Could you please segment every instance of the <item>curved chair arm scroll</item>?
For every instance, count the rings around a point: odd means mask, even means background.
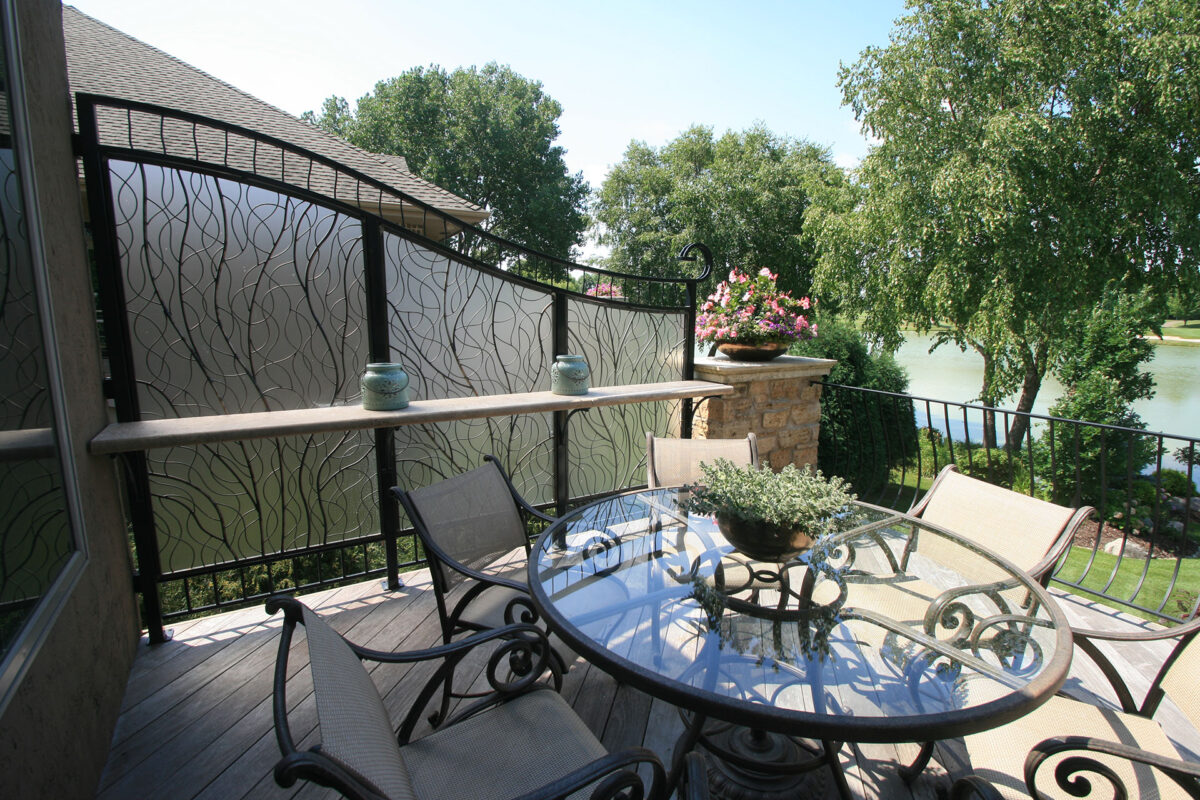
[[[1178,758],[1163,756],[1123,744],[1079,736],[1065,736],[1046,739],[1034,746],[1026,758],[1024,775],[1031,797],[1040,797],[1036,784],[1039,769],[1051,756],[1072,751],[1083,751],[1113,756],[1146,765],[1167,776],[1192,797],[1200,799],[1200,764],[1193,764]],[[1114,771],[1107,765],[1086,755],[1075,755],[1058,762],[1054,770],[1055,780],[1059,788],[1075,796],[1082,796],[1087,793],[1089,780],[1083,773],[1100,776],[1111,785],[1115,797],[1121,800],[1129,797],[1129,790]]]
[[[1083,506],[1078,508],[1064,527],[1056,540],[1038,563],[1028,569],[1028,573],[1044,587],[1048,586],[1051,578],[1053,569],[1074,542],[1075,535],[1080,527],[1096,510],[1090,506]]]
[[[627,749],[611,753],[575,770],[559,779],[521,797],[520,800],[548,800],[566,797],[583,788],[600,781],[589,796],[591,800],[615,800],[622,798],[664,800],[666,796],[665,785],[666,777],[662,763],[651,750],[641,747],[632,747]],[[650,767],[651,779],[648,789],[636,770],[642,764]]]

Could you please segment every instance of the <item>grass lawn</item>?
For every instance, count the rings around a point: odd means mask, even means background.
[[[1166,336],[1172,336],[1200,341],[1200,321],[1196,320],[1189,320],[1186,325],[1182,320],[1169,320],[1164,323],[1162,333]]]
[[[1104,602],[1113,603],[1085,590],[1105,591],[1109,596],[1125,599],[1132,597],[1140,579],[1146,562],[1142,559],[1125,558],[1107,591],[1103,590],[1112,575],[1118,557],[1098,551],[1087,575],[1082,580],[1082,590],[1072,585],[1066,586],[1070,591]],[[1200,585],[1200,559],[1185,559],[1181,564],[1175,587],[1163,611],[1173,617],[1182,617],[1189,613]],[[1152,559],[1148,572],[1134,600],[1137,604],[1157,609],[1170,587],[1176,564],[1175,559]],[[1091,556],[1091,548],[1074,547],[1055,577],[1058,582],[1078,582]],[[1161,621],[1153,615],[1118,606],[1122,610],[1155,621]]]

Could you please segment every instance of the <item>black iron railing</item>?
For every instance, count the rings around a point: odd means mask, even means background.
[[[645,278],[576,264],[499,239],[397,189],[309,150],[236,125],[136,102],[80,94],[76,100],[112,398],[118,422],[308,408],[357,402],[360,373],[369,361],[400,361],[411,375],[410,395],[428,400],[537,391],[550,387],[549,367],[558,353],[584,353],[597,386],[691,379],[696,286],[711,270],[711,256],[701,244],[686,248],[679,260],[696,263],[683,278]],[[574,419],[563,412],[165,448],[123,456],[138,577],[152,642],[162,639],[164,618],[260,599],[277,590],[384,574],[397,587],[399,569],[423,560],[387,486],[420,486],[478,465],[484,452],[500,457],[525,497],[562,508],[577,498],[617,491],[641,481],[645,456],[628,445],[679,420],[686,436],[692,414],[686,401],[594,410]]]
[[[912,506],[944,465],[955,463],[961,471],[992,483],[1069,506],[1094,505],[1097,518],[1083,527],[1067,557],[1057,565],[1053,579],[1077,592],[1095,595],[1155,619],[1178,621],[1195,616],[1200,599],[1200,496],[1196,484],[1200,439],[827,383],[823,387],[819,456],[821,469],[849,479],[862,499],[903,510]],[[1010,441],[1009,435],[1019,417],[1028,421],[1020,441]]]

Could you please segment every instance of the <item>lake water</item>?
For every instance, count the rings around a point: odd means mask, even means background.
[[[1155,395],[1151,399],[1138,401],[1134,407],[1149,431],[1200,438],[1200,345],[1174,344],[1155,344],[1155,358],[1145,368],[1155,376]],[[975,403],[982,383],[982,359],[973,351],[963,352],[951,344],[943,345],[932,353],[928,352],[933,340],[932,336],[909,333],[896,355],[897,361],[907,370],[909,377],[909,394],[940,400]],[[1033,413],[1048,414],[1048,409],[1062,393],[1062,387],[1053,377],[1047,377],[1037,397]],[[1164,465],[1179,469],[1181,465],[1169,456],[1164,459]],[[1001,407],[1014,408],[1018,399],[1015,394]],[[1167,442],[1169,449],[1177,446]]]
[[[1156,392],[1153,398],[1136,402],[1134,408],[1151,431],[1200,438],[1200,345],[1158,344],[1155,348],[1155,357],[1146,367],[1155,376]],[[928,351],[933,341],[933,336],[909,334],[895,357],[909,374],[909,394],[941,400],[975,403],[982,383],[982,360],[974,351],[962,352],[952,344],[941,346],[930,355]],[[1049,407],[1062,395],[1062,386],[1052,377],[1048,377],[1040,390],[1033,411],[1039,414],[1047,414]],[[1003,407],[1014,408],[1017,398],[1015,394]]]

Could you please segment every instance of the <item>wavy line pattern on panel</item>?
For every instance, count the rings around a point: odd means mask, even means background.
[[[401,362],[410,376],[410,396],[416,398],[462,397],[535,391],[548,386],[551,357],[551,294],[486,272],[396,233],[383,235],[389,311],[389,334],[395,359]],[[480,465],[484,454],[497,455],[517,485],[534,503],[552,500],[552,447],[549,414],[478,420],[397,429],[398,476],[409,487],[422,486]]]
[[[568,341],[572,352],[583,354],[591,369],[591,385],[598,386],[678,380],[682,374],[683,329],[685,316],[677,312],[649,312],[612,305],[572,300],[568,301]],[[645,431],[663,435],[678,435],[679,401],[673,401],[594,409],[571,417],[569,457],[571,495],[586,496],[615,491],[645,483]]]
[[[366,356],[360,222],[316,205],[262,189],[186,171],[114,161],[111,169],[119,246],[126,285],[127,310],[143,418],[164,418],[310,407],[352,401]],[[168,573],[322,545],[378,531],[370,435],[345,433],[153,451],[148,458],[164,571]]]
[[[164,573],[277,554],[285,554],[379,533],[373,440],[370,431],[257,440],[153,451],[151,486]]]

